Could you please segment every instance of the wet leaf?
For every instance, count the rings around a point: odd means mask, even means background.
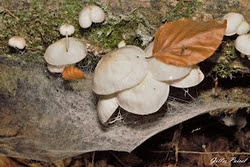
[[[222,25],[214,20],[207,22],[200,22],[188,19],[181,19],[176,21],[166,23],[157,30],[155,37],[153,52],[153,56],[157,59],[167,64],[170,64],[178,66],[188,66],[196,64],[202,61],[211,56],[221,43],[226,27],[226,20]]]

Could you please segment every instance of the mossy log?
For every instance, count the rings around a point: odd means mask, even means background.
[[[250,89],[246,87],[238,87],[225,90],[221,89],[219,94],[215,99],[211,89],[205,88],[204,83],[200,90],[193,89],[197,95],[194,99],[188,102],[180,101],[172,96],[160,110],[154,114],[146,116],[139,116],[128,113],[122,110],[116,112],[113,119],[108,126],[104,126],[99,122],[96,109],[97,97],[92,91],[91,87],[92,81],[92,74],[91,72],[86,75],[86,79],[78,81],[64,81],[60,75],[51,74],[47,70],[45,61],[43,59],[43,54],[47,46],[61,37],[55,32],[62,21],[57,22],[57,19],[64,17],[66,13],[71,11],[74,17],[70,16],[66,21],[72,21],[77,20],[76,16],[80,8],[71,9],[79,4],[83,6],[89,3],[94,3],[91,1],[67,1],[67,8],[63,8],[68,12],[59,12],[60,16],[50,22],[41,7],[32,10],[31,2],[22,0],[18,1],[10,1],[4,0],[0,2],[0,13],[1,19],[10,19],[0,23],[0,27],[6,29],[0,35],[4,40],[0,41],[0,153],[8,156],[19,157],[37,160],[48,161],[53,161],[92,151],[111,150],[130,152],[143,142],[152,136],[164,130],[196,116],[202,114],[212,111],[226,111],[240,108],[249,107],[250,101],[249,93]],[[166,11],[171,9],[177,1],[154,1],[146,0],[141,3],[141,1],[134,1],[103,0],[98,2],[98,4],[104,4],[105,10],[114,13],[111,15],[116,15],[120,14],[125,15],[137,10],[143,15],[143,19],[148,20],[152,26],[150,30],[154,31],[153,27],[157,27],[161,24],[163,18],[171,18]],[[42,16],[37,16],[46,20],[41,20],[36,22],[40,32],[34,33],[36,25],[31,25],[33,29],[21,27],[20,31],[26,33],[26,37],[29,39],[29,46],[23,51],[14,51],[6,46],[8,38],[18,31],[10,29],[11,20],[23,14],[13,10],[20,5],[29,6],[32,12],[41,12]],[[194,17],[201,19],[205,19],[213,16],[217,19],[230,11],[242,11],[249,22],[248,0],[242,0],[218,1],[215,0],[211,1],[204,1],[205,14],[198,8],[185,17]],[[63,2],[50,0],[43,3],[47,5],[49,12],[58,11],[62,8]],[[82,37],[87,34],[78,28],[76,32],[76,37]],[[99,51],[95,54],[95,47],[92,47],[88,55],[98,55],[104,51]],[[121,114],[123,119],[115,119],[117,114]],[[173,90],[180,94],[184,95],[183,90]],[[189,6],[182,2],[184,7],[188,12]],[[181,13],[177,14],[172,17],[184,17]],[[30,15],[24,18],[24,21],[34,17]],[[43,29],[40,25],[47,26]],[[94,26],[94,28],[100,28],[100,26]],[[221,4],[226,5],[221,8]],[[94,41],[99,43],[98,39]]]

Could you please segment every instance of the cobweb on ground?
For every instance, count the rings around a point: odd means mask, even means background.
[[[187,102],[180,101],[172,96],[158,112],[145,116],[140,116],[129,113],[120,108],[114,115],[115,121],[111,124],[107,126],[103,126],[99,121],[97,116],[96,105],[97,99],[95,94],[91,91],[92,81],[91,74],[88,74],[86,79],[80,81],[79,90],[73,91],[65,87],[65,81],[58,75],[51,75],[46,71],[38,68],[28,72],[25,78],[21,81],[19,81],[15,96],[12,96],[5,92],[0,92],[0,118],[5,121],[0,122],[0,132],[5,132],[6,128],[10,133],[3,133],[0,137],[0,147],[1,153],[10,156],[46,161],[53,161],[62,159],[83,153],[94,151],[108,150],[123,151],[130,152],[150,137],[166,129],[196,116],[213,110],[244,107],[250,105],[242,103],[236,103],[232,101],[220,100],[209,102],[196,98]],[[180,91],[184,94],[183,90]]]

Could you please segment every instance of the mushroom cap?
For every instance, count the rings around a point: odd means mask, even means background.
[[[69,44],[68,53],[66,50],[66,38],[61,39],[54,43],[49,46],[46,50],[44,55],[46,62],[52,65],[65,65],[72,64],[76,63],[80,61],[84,58],[86,57],[87,48],[86,47],[81,41],[75,38],[70,37],[69,40]]]
[[[119,92],[117,95],[118,104],[124,109],[129,112],[140,115],[144,115],[153,113],[159,110],[162,105],[164,104],[168,97],[169,91],[169,85],[167,84],[153,79],[152,74],[149,72],[143,81],[139,84],[129,89]]]
[[[65,67],[66,66],[56,66],[49,64],[47,64],[47,66],[48,70],[52,73],[62,73]]]
[[[73,34],[75,30],[74,26],[73,26],[69,24],[64,24],[62,25],[61,25],[59,30],[61,35],[66,36],[66,32],[69,36]]]
[[[100,96],[97,106],[98,115],[99,119],[103,125],[104,124],[105,124],[113,114],[118,107],[118,104],[115,93],[110,95],[106,95]]]
[[[195,66],[188,75],[183,78],[176,80],[172,82],[166,82],[170,84],[170,86],[176,87],[179,88],[187,88],[192,87],[197,85],[204,79],[204,75],[201,70],[200,70],[198,66]]]
[[[250,34],[245,34],[238,36],[235,41],[235,48],[240,52],[245,55],[250,55]]]
[[[244,17],[241,14],[237,13],[227,13],[223,18],[223,20],[227,20],[227,27],[225,33],[226,36],[230,36],[236,34],[236,32],[240,24],[244,21]]]
[[[98,63],[95,69],[93,81],[93,91],[98,94],[111,94],[115,92],[123,90],[134,86],[138,84],[143,80],[146,75],[148,71],[147,66],[147,61],[145,61],[145,54],[143,50],[136,46],[127,45],[123,47],[109,53],[102,58]]]
[[[105,18],[105,14],[101,8],[95,5],[91,5],[89,6],[85,6],[87,7],[83,8],[79,15],[79,23],[82,28],[87,28],[91,26],[92,22],[97,23],[103,22]]]
[[[120,48],[126,46],[126,42],[123,40],[119,42],[117,47]]]
[[[20,36],[14,36],[10,38],[8,42],[8,45],[12,47],[20,49],[24,49],[26,45],[26,42],[24,38]]]
[[[92,22],[90,14],[90,11],[88,7],[86,7],[82,9],[79,15],[79,23],[82,28],[87,28],[91,26]]]
[[[159,81],[164,81],[175,80],[181,78],[185,76],[191,71],[191,67],[190,66],[184,67],[175,66],[166,64],[158,60],[153,57],[149,59],[149,70],[152,74],[154,79],[158,80]],[[152,55],[153,46],[153,42],[146,47],[144,51],[145,51],[146,57],[151,57]]]
[[[238,35],[242,35],[248,33],[248,32],[250,29],[250,25],[245,21],[243,21],[239,26],[236,32]]]
[[[105,14],[103,10],[99,7],[99,6],[93,5],[87,7],[90,9],[90,15],[92,22],[97,23],[103,22],[105,18]]]

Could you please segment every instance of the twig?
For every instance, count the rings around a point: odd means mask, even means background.
[[[91,162],[93,167],[94,167],[94,163],[95,155],[95,150],[92,154],[92,162]]]
[[[16,19],[18,19],[11,11],[5,8],[2,8],[5,10],[2,10],[8,13],[8,14]]]
[[[250,153],[246,152],[207,152],[191,151],[184,151],[178,150],[178,153],[187,154],[198,154],[202,155],[211,154],[224,154],[239,155],[250,155]],[[165,153],[174,152],[174,150],[170,150],[168,151],[152,151],[150,152],[157,153]]]

